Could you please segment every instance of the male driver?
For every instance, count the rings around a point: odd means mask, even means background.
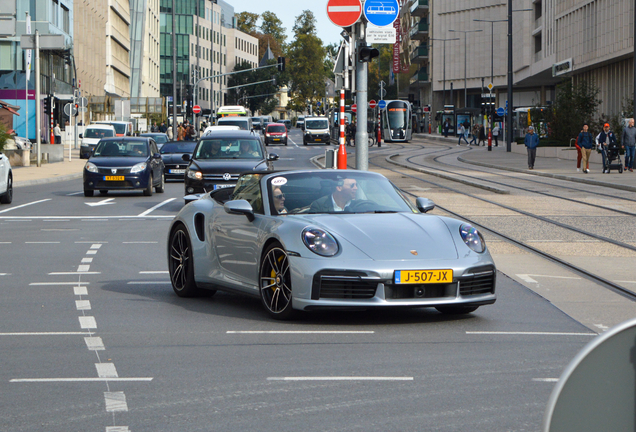
[[[320,198],[313,202],[310,207],[309,213],[319,213],[342,212],[356,197],[358,189],[356,180],[351,178],[346,178],[338,182],[332,194]]]

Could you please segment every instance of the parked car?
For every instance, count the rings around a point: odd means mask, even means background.
[[[140,136],[145,137],[149,137],[153,138],[156,143],[158,148],[161,149],[161,148],[166,142],[170,141],[167,134],[166,133],[156,132],[151,132],[149,133],[141,133]]]
[[[330,145],[330,139],[329,122],[327,117],[306,117],[303,136],[303,144],[306,145],[309,143],[325,143],[326,145]]]
[[[273,143],[282,143],[287,146],[288,136],[288,131],[285,125],[281,123],[269,123],[266,128],[264,132],[264,139],[265,145]]]
[[[88,159],[94,149],[101,139],[115,137],[115,129],[112,125],[106,124],[90,124],[85,129],[83,133],[78,135],[81,140],[80,147],[80,159]]]
[[[152,138],[146,137],[116,137],[101,140],[86,164],[83,173],[84,195],[88,197],[93,196],[95,190],[99,190],[101,194],[106,194],[110,190],[129,190],[142,189],[145,196],[151,196],[154,188],[157,193],[163,193],[165,187],[164,164],[156,144]]]
[[[161,157],[164,163],[164,171],[166,179],[176,179],[183,180],[188,162],[183,161],[183,155],[186,154],[191,155],[196,147],[197,142],[193,141],[171,141],[164,144],[160,150]]]
[[[303,129],[305,124],[305,117],[301,116],[300,115],[297,119],[296,124],[296,128],[300,128]]]
[[[264,308],[274,320],[293,318],[294,312],[336,308],[351,309],[433,307],[444,314],[467,314],[495,302],[496,268],[481,234],[470,224],[449,217],[425,214],[435,208],[433,201],[418,197],[414,206],[388,179],[378,173],[350,170],[310,170],[242,174],[234,189],[217,190],[185,206],[175,217],[168,232],[168,268],[174,293],[183,298],[223,290],[234,291],[261,299]]]
[[[219,131],[209,136],[205,136],[200,139],[194,151],[192,156],[184,154],[182,159],[188,163],[185,179],[185,195],[203,193],[222,188],[229,188],[234,187],[240,174],[246,172],[259,172],[273,169],[273,161],[278,160],[278,155],[268,153],[259,136],[247,131],[242,130],[238,131]]]
[[[9,160],[7,156],[0,152],[0,204],[11,204],[13,197],[13,177],[12,168]]]

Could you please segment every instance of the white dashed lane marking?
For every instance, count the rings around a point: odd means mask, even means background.
[[[50,199],[42,199],[44,200],[40,200],[9,208],[10,209],[2,210],[1,209],[0,214],[3,213],[4,213],[21,208],[32,205],[48,201],[52,200]]]
[[[93,259],[94,258],[82,258],[81,263],[84,264],[88,263],[92,263]]]
[[[87,285],[91,283],[89,282],[79,282],[75,281],[77,282],[40,282],[30,283],[29,286],[53,286],[72,285]]]
[[[107,412],[127,412],[128,410],[126,399],[124,392],[104,392],[105,402]]]
[[[89,300],[77,300],[75,301],[77,310],[91,310],[91,305]]]
[[[154,379],[151,377],[134,377],[124,378],[120,377],[116,378],[65,378],[59,377],[61,378],[20,378],[12,379],[8,382],[17,383],[24,383],[28,382],[33,383],[45,383],[68,382],[138,382],[149,382]],[[122,392],[116,392],[119,393],[124,393]]]
[[[114,378],[118,377],[118,376],[114,363],[96,363],[95,366],[97,371],[98,377],[103,378]]]
[[[415,379],[412,377],[382,377],[346,376],[318,376],[314,377],[308,376],[300,377],[268,377],[267,380],[270,381],[412,381]]]
[[[87,288],[84,286],[77,286],[75,287],[74,288],[74,294],[80,296],[89,294],[87,292]]]
[[[105,350],[105,346],[104,345],[101,337],[86,337],[84,338],[88,349],[93,351],[100,350]]]
[[[376,331],[227,331],[226,334],[374,334]]]
[[[82,316],[78,317],[80,323],[80,327],[84,329],[96,329],[97,327],[96,321],[94,317],[92,316]]]

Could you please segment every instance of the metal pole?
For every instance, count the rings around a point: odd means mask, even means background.
[[[39,37],[39,32],[37,29],[35,32],[35,52],[36,56],[35,85],[36,94],[35,98],[36,114],[36,146],[37,166],[41,168],[41,114],[40,73],[40,60]]]
[[[199,76],[200,64],[200,54],[199,35],[200,31],[199,20],[199,2],[200,1],[196,0],[196,11],[197,19],[196,21],[197,29],[196,33],[197,37],[196,39],[197,45],[196,51],[197,59],[195,74],[193,77],[193,84],[197,80]],[[193,120],[195,129],[195,133],[197,137],[199,133],[198,118],[198,114],[193,112]],[[198,99],[198,87],[194,85],[192,99],[193,97],[193,106],[197,105]]]
[[[467,34],[468,33],[464,32],[465,47],[464,52],[465,50],[464,69],[464,108],[467,108]]]
[[[513,95],[513,81],[512,72],[513,68],[512,57],[512,0],[508,0],[508,66],[507,89],[507,110],[506,148],[506,152],[511,152],[512,141],[513,137],[512,125]]]
[[[368,143],[367,120],[367,114],[368,98],[367,94],[368,80],[368,62],[361,62],[356,60],[356,83],[357,101],[358,109],[356,134],[355,138],[356,148],[356,170],[368,171]],[[358,49],[355,57],[357,58],[359,53],[360,45],[365,42],[365,34],[366,24],[361,22],[358,26],[359,30]]]
[[[445,47],[446,41],[445,39],[443,42],[443,105],[442,110],[444,110],[446,103],[446,89],[445,85],[446,79],[446,64],[445,59],[446,51]]]
[[[176,5],[176,0],[172,0],[172,49],[173,47],[172,56],[173,69],[172,78],[172,94],[173,102],[172,115],[173,119],[172,124],[173,140],[176,141],[177,133],[177,112],[176,108],[177,100],[177,89],[176,85],[177,75],[177,66],[176,57],[177,53],[176,46],[176,17],[175,13]]]

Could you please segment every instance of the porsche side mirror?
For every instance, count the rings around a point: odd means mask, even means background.
[[[431,200],[426,198],[418,197],[416,200],[416,205],[419,210],[423,213],[426,213],[433,210],[435,206],[434,202]]]
[[[273,153],[268,155],[268,161],[275,161],[279,159],[279,155]]]
[[[182,156],[182,160],[187,162],[191,160],[191,155],[189,154],[183,154]]]
[[[227,213],[232,214],[237,214],[246,216],[251,223],[255,218],[253,209],[249,202],[245,200],[232,200],[234,201],[229,201],[224,204],[224,209]]]

